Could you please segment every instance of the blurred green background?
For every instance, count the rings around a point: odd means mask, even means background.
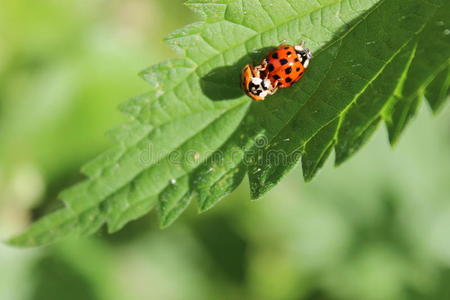
[[[89,239],[70,240],[51,246],[34,249],[16,249],[0,244],[0,300],[122,299],[131,300],[151,299],[176,300],[203,299],[299,299],[311,300],[358,299],[450,299],[450,111],[448,104],[436,118],[425,105],[394,149],[389,148],[384,127],[354,158],[335,170],[330,160],[313,183],[303,184],[300,170],[295,171],[261,201],[250,202],[246,184],[208,213],[197,215],[193,207],[171,227],[163,231],[158,228],[155,213],[130,224],[117,234],[109,235],[102,232]],[[119,103],[146,90],[146,84],[136,74],[145,67],[175,55],[161,42],[164,36],[180,26],[196,21],[194,15],[178,0],[69,0],[65,1],[49,0],[32,1],[2,0],[0,4],[0,237],[4,239],[20,231],[34,219],[62,204],[57,199],[58,192],[80,179],[79,167],[111,144],[103,133],[125,120],[116,109]]]

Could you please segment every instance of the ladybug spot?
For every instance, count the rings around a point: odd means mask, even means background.
[[[276,75],[275,75],[272,77],[276,80],[279,80],[280,78],[280,76]]]
[[[286,50],[290,48],[291,47],[287,46],[283,48],[286,49]]]
[[[284,59],[281,59],[280,61],[281,65],[284,65],[288,63],[288,60]]]
[[[303,72],[302,72],[298,75],[301,76],[305,73]]]
[[[268,87],[266,86],[265,81],[262,81],[261,86],[262,86],[262,90],[268,90]]]
[[[290,67],[289,67],[285,69],[285,73],[288,74],[290,74],[292,72],[292,68]]]
[[[272,64],[268,64],[268,68],[269,72],[272,72],[274,69],[274,65]]]
[[[297,72],[300,71],[300,68],[297,68],[296,70]]]
[[[288,51],[287,54],[288,57],[290,57],[292,53],[291,51]]]
[[[289,83],[293,80],[289,77],[288,77],[284,80],[288,83]]]
[[[272,54],[272,58],[274,59],[278,59],[279,57],[277,52],[276,52]]]
[[[298,56],[295,60],[295,62],[299,62]]]

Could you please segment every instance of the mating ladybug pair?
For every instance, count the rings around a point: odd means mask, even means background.
[[[242,88],[247,95],[256,101],[263,100],[269,95],[273,95],[278,89],[290,87],[302,77],[312,58],[312,52],[308,49],[304,48],[304,41],[298,45],[292,46],[293,45],[282,44],[268,54],[262,61],[260,65],[256,66],[246,65],[241,72],[241,82]]]

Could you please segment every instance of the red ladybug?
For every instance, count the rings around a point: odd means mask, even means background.
[[[275,50],[271,51],[261,63],[262,70],[261,71],[261,77],[269,79],[275,89],[280,88],[286,88],[291,86],[296,82],[303,77],[305,70],[307,69],[312,58],[312,52],[308,49],[304,48],[304,41],[300,44],[295,46],[284,44],[278,46]]]

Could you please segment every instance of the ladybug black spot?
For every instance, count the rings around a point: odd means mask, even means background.
[[[280,76],[276,75],[275,75],[272,77],[276,80],[279,80],[280,78]]]
[[[271,73],[274,69],[274,65],[272,64],[268,64],[268,69]]]
[[[292,53],[293,52],[289,51],[286,53],[288,57],[290,57]]]
[[[272,54],[272,58],[274,59],[278,59],[279,57],[277,52],[276,52]]]
[[[299,70],[300,72],[300,68],[296,68],[297,73]]]
[[[303,72],[302,72],[298,75],[301,76],[305,73]]]
[[[291,47],[287,46],[283,48],[286,49],[286,50],[290,48]]]
[[[265,81],[262,81],[261,85],[263,90],[268,90],[268,88],[265,83]]]
[[[293,80],[289,77],[288,77],[284,80],[288,83],[289,83]]]
[[[292,68],[290,67],[289,67],[285,69],[285,73],[288,74],[290,74],[292,72]]]
[[[280,61],[281,65],[284,65],[288,63],[288,60],[284,59],[281,59]]]
[[[299,62],[299,59],[297,58],[296,57],[295,62]]]

